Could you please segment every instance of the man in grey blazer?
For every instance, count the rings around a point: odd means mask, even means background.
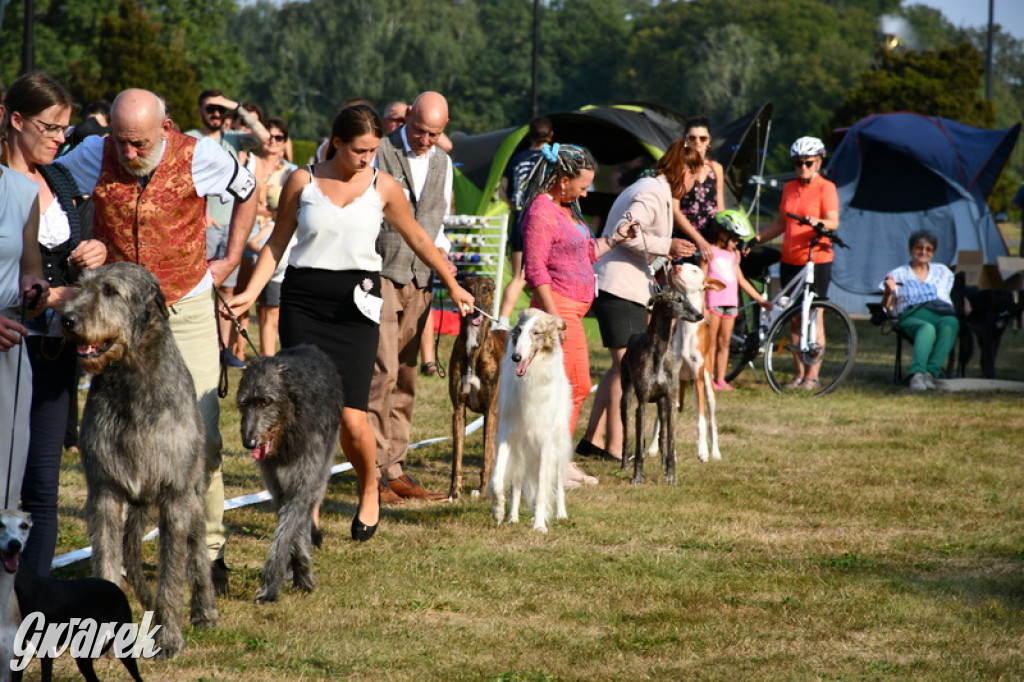
[[[385,220],[376,246],[383,259],[381,286],[383,304],[375,372],[370,393],[369,418],[377,439],[377,460],[382,503],[401,503],[407,498],[435,501],[446,499],[446,494],[428,492],[402,470],[408,451],[416,387],[419,340],[429,313],[432,272],[413,252],[398,233]],[[427,91],[418,96],[409,110],[405,124],[382,138],[376,158],[378,168],[394,176],[404,190],[416,219],[447,258],[448,242],[443,233],[443,220],[451,206],[453,173],[451,159],[437,144],[448,122],[448,105],[442,94]]]

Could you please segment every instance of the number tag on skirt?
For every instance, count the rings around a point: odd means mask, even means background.
[[[371,293],[372,283],[371,279],[364,279],[360,286],[353,288],[353,294],[354,302],[357,308],[365,317],[378,324],[380,323],[381,313],[383,302],[382,298]]]

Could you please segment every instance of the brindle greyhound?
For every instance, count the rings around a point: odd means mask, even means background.
[[[484,456],[479,493],[474,490],[474,495],[485,494],[494,460],[498,419],[497,413],[500,366],[505,350],[508,331],[491,328],[491,320],[478,311],[492,309],[495,286],[493,280],[483,276],[471,275],[464,278],[463,285],[474,297],[479,310],[462,318],[460,332],[454,343],[449,366],[449,393],[453,407],[452,425],[453,447],[453,458],[450,499],[457,500],[461,494],[462,480],[462,466],[465,442],[466,408],[484,416]]]
[[[643,464],[644,442],[644,414],[646,403],[657,403],[660,423],[660,450],[663,457],[665,482],[675,484],[675,461],[673,408],[679,385],[679,361],[670,343],[677,321],[697,322],[703,319],[701,312],[680,292],[669,289],[661,291],[651,297],[649,304],[652,313],[645,333],[634,335],[630,340],[621,363],[622,400],[621,405],[624,439],[622,468],[626,469],[628,462],[630,427],[630,415],[635,400],[634,476],[631,483],[640,484],[644,482]]]

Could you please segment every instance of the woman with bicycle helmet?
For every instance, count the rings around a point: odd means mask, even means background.
[[[815,229],[787,216],[790,212],[833,231],[839,227],[839,201],[836,185],[819,174],[825,154],[824,142],[815,137],[801,137],[791,145],[790,156],[797,177],[784,186],[778,218],[756,236],[759,242],[767,242],[783,234],[780,277],[783,288],[799,274],[810,258],[813,258],[815,278],[814,289],[818,298],[826,298],[831,276],[831,266],[833,259],[832,242],[826,238],[822,238],[813,254],[809,254],[811,241],[815,236]],[[784,386],[789,389],[819,390],[818,365],[805,365],[797,353],[796,362],[796,376]],[[794,327],[793,348],[799,347],[799,327]],[[824,327],[818,324],[819,343],[824,344]]]

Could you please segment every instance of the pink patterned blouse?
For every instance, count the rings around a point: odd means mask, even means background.
[[[532,289],[548,283],[554,291],[570,299],[584,303],[592,302],[595,295],[595,280],[592,265],[597,260],[595,239],[586,225],[577,223],[546,194],[538,194],[523,214],[524,262],[525,278]]]

